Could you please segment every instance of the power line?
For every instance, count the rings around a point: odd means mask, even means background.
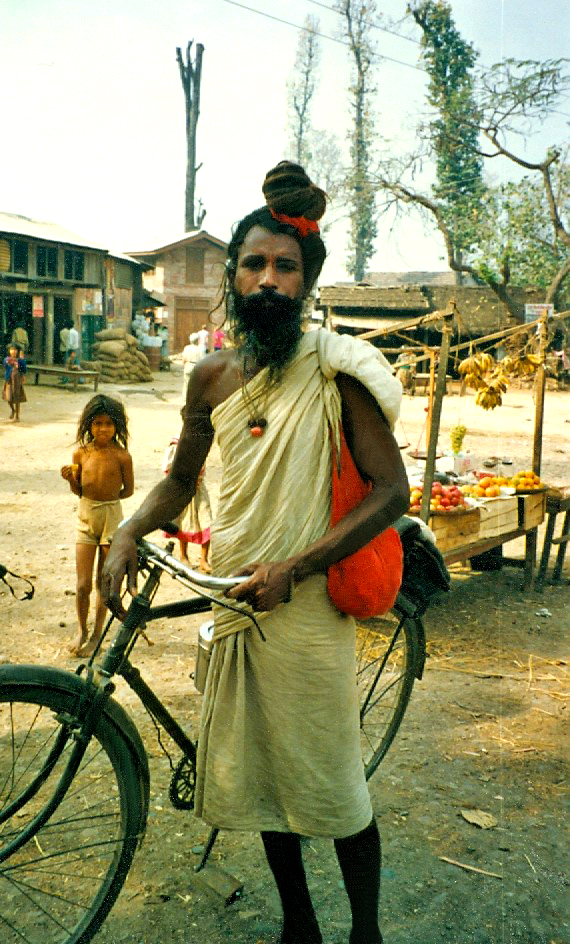
[[[420,41],[404,35],[374,22],[371,27],[417,45],[421,45]],[[306,1],[338,15],[342,15],[340,11],[330,7],[328,5],[317,0],[308,0]]]
[[[236,0],[222,0],[229,4],[256,14],[282,24],[287,25],[295,29],[311,33],[322,38],[345,46],[350,49],[350,44],[339,38],[322,33],[315,30],[308,29],[304,26],[251,7]],[[388,61],[425,73],[426,70],[416,65],[380,53],[381,59]]]

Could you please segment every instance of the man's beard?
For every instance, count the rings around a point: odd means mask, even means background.
[[[292,299],[278,293],[272,289],[263,289],[258,293],[245,296],[232,288],[230,295],[230,306],[236,344],[247,360],[251,360],[262,367],[268,367],[271,380],[277,379],[282,371],[294,356],[302,334],[301,330],[303,299]]]

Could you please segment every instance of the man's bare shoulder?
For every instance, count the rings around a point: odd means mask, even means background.
[[[235,350],[227,349],[210,353],[198,363],[191,374],[189,393],[189,400],[200,400],[213,409],[240,387],[242,380],[240,360]]]

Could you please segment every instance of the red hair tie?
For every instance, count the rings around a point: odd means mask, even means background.
[[[300,236],[304,238],[311,232],[318,233],[320,232],[318,225],[316,221],[310,220],[303,216],[291,217],[284,214],[277,213],[270,208],[270,212],[273,218],[278,222],[292,226],[298,231]]]

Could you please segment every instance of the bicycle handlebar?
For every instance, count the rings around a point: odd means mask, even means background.
[[[187,581],[199,587],[211,590],[226,591],[250,579],[246,576],[219,577],[194,570],[182,562],[176,559],[172,554],[144,539],[141,539],[136,543],[144,559],[150,563],[158,563],[174,576]],[[177,530],[174,526],[168,525],[162,529],[169,532],[174,531],[174,536]]]

